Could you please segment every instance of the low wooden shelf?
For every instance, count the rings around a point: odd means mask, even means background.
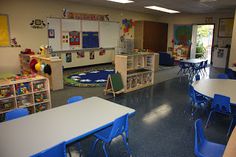
[[[5,113],[8,112],[13,109],[18,108],[26,108],[29,110],[30,114],[41,111],[51,108],[51,100],[50,91],[49,80],[45,77],[39,75],[35,75],[37,76],[31,78],[21,79],[13,81],[6,80],[4,84],[3,80],[0,85],[0,113],[1,121],[5,120],[4,119]],[[35,94],[43,95],[43,97],[39,99],[43,101],[39,103],[36,101],[37,97]],[[36,108],[39,107],[36,105],[43,105],[40,109]],[[26,90],[22,93],[21,92],[22,90]],[[40,86],[40,89],[37,88]],[[18,88],[20,87],[21,89]]]
[[[124,86],[124,92],[128,92],[143,88],[154,84],[154,75],[158,68],[159,62],[159,54],[150,52],[137,52],[139,53],[128,54],[116,55],[115,58],[115,67],[116,71],[120,73],[121,75]]]

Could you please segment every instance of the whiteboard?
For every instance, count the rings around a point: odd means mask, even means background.
[[[62,19],[61,21],[62,27],[62,31],[69,31],[67,32],[74,31],[79,31],[80,33],[81,29],[81,20],[71,19]]]
[[[117,47],[118,45],[118,43],[120,35],[120,27],[119,23],[115,22],[102,22],[98,23],[100,24],[99,28],[100,28],[99,34],[100,36],[100,47],[104,48],[108,48]]]
[[[97,21],[93,21],[83,20],[82,23],[82,31],[85,32],[98,32],[99,30],[99,22]]]
[[[52,50],[55,51],[61,50],[61,19],[51,18],[47,18],[48,26],[48,30],[54,30],[55,37],[53,38],[48,38],[48,45],[51,46]]]

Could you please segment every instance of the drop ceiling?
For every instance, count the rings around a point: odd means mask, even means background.
[[[111,2],[104,0],[66,0],[68,1],[72,1],[91,5],[95,5],[107,7],[120,9],[132,11],[148,13],[155,14],[160,14],[160,12],[151,10],[144,8],[144,6],[156,5],[159,6],[179,11],[182,13],[219,13],[232,12],[235,10],[236,6],[236,0],[134,0],[135,2],[134,3],[124,4],[117,3]]]

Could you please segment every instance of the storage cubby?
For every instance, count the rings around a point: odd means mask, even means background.
[[[30,114],[33,113],[43,111],[47,109],[51,108],[50,88],[48,79],[42,76],[38,75],[29,78],[15,79],[2,81],[0,87],[0,121],[3,121],[5,113],[13,109],[18,108],[26,108],[29,110]]]
[[[124,86],[124,91],[127,92],[146,87],[152,85],[154,82],[154,72],[158,70],[157,69],[159,64],[159,55],[155,53],[145,52],[139,52],[137,53],[120,55],[116,55],[115,60],[115,67],[116,71],[120,73],[121,75]]]

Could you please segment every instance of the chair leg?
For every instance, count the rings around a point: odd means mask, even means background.
[[[92,157],[94,153],[96,146],[97,142],[98,144],[99,139],[96,139],[92,145],[91,152],[90,151],[91,155],[90,156]]]
[[[208,117],[205,128],[209,127],[208,126],[208,124],[210,120],[211,116],[213,112],[214,111],[211,111]]]
[[[228,137],[230,135],[232,126],[234,121],[234,117],[232,117],[231,120],[230,124],[227,134]]]
[[[103,146],[103,150],[105,154],[105,157],[109,157],[108,153],[106,149],[106,143],[104,141]]]
[[[71,152],[69,148],[70,147],[67,147],[67,151],[69,155],[69,157],[71,157]]]
[[[79,154],[80,157],[81,157],[82,151],[80,142],[78,142],[77,144],[76,142]]]
[[[128,152],[131,157],[131,151],[128,144],[127,139],[126,141],[127,138],[122,134],[123,141]]]

